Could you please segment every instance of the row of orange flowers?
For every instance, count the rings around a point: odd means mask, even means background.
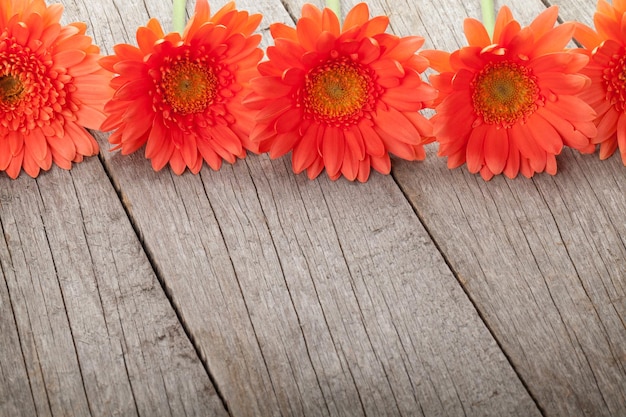
[[[349,10],[342,24],[332,11],[305,5],[295,28],[278,22],[269,27],[275,43],[264,52],[259,47],[261,36],[255,32],[263,16],[237,10],[232,2],[211,16],[207,0],[198,0],[195,12],[182,33],[165,33],[155,18],[137,30],[137,45],[117,44],[111,56],[102,57],[86,33],[85,23],[60,24],[62,5],[46,5],[44,0],[8,0],[0,6],[0,169],[15,179],[22,169],[33,178],[54,163],[65,169],[98,151],[98,144],[85,128],[112,132],[108,140],[125,155],[143,148],[156,171],[168,164],[175,173],[198,172],[205,161],[213,170],[246,156],[246,152],[268,153],[275,159],[291,152],[293,170],[314,179],[325,169],[330,178],[366,181],[372,169],[387,175],[391,168],[390,154],[408,160],[425,159],[424,144],[438,142],[438,155],[446,158],[450,169],[466,164],[468,170],[488,180],[499,173],[511,177],[557,172],[556,156],[567,146],[584,153],[593,153],[599,143],[599,157],[605,159],[619,149],[626,165],[626,25],[626,0],[599,1],[593,29],[575,22],[556,25],[558,8],[547,8],[528,26],[522,27],[504,6],[497,15],[493,37],[478,20],[466,18],[464,28],[469,45],[451,53],[437,50],[420,50],[425,40],[417,36],[400,37],[387,33],[388,16],[371,17],[365,2]],[[585,48],[566,49],[573,37]],[[433,107],[435,115],[428,119],[420,110]],[[429,67],[438,72],[425,81],[423,74]]]

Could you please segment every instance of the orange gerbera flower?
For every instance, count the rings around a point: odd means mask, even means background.
[[[569,23],[554,27],[558,13],[556,6],[543,11],[528,27],[521,28],[507,7],[502,7],[497,17],[492,41],[483,25],[475,19],[466,19],[464,27],[469,45],[451,54],[438,51],[423,51],[439,74],[431,76],[431,83],[441,91],[433,119],[435,136],[440,145],[438,155],[448,157],[448,168],[458,167],[466,162],[469,172],[478,173],[487,180],[501,173],[512,179],[520,173],[529,178],[536,172],[557,173],[556,155],[560,153],[564,144],[583,152],[592,153],[594,148],[589,139],[596,135],[594,110],[576,95],[590,84],[589,79],[579,73],[588,61],[586,55],[564,49],[574,33],[574,25]]]
[[[194,15],[187,24],[182,35],[175,33],[165,35],[157,19],[151,19],[145,27],[140,27],[137,32],[138,48],[127,44],[115,45],[115,55],[104,58],[100,63],[116,75],[110,84],[117,92],[104,108],[110,115],[102,126],[102,130],[115,130],[108,140],[124,154],[130,154],[146,144],[145,156],[150,159],[154,169],[159,170],[169,163],[175,174],[181,174],[187,166],[192,173],[198,173],[204,160],[215,170],[220,169],[223,159],[233,164],[237,157],[244,158],[249,144],[248,135],[253,125],[253,114],[241,105],[241,98],[246,92],[248,80],[257,75],[256,66],[264,53],[257,47],[262,36],[252,34],[263,17],[236,10],[233,2],[227,4],[211,17],[207,0],[198,0]]]
[[[626,165],[626,85],[623,78],[626,73],[626,35],[623,24],[626,14],[626,0],[615,0],[612,4],[599,0],[597,6],[597,11],[594,16],[594,21],[597,32],[582,23],[578,23],[574,37],[584,46],[591,57],[590,63],[581,71],[591,79],[591,87],[582,93],[581,97],[595,109],[597,116],[596,122],[599,132],[593,142],[600,144],[600,158],[605,159],[611,156],[619,146],[622,162]]]
[[[367,5],[361,2],[347,14],[342,29],[336,15],[329,9],[320,10],[309,4],[304,5],[295,29],[279,23],[269,26],[276,45],[268,47],[267,54],[269,60],[258,64],[262,76],[251,81],[253,93],[245,99],[245,104],[254,109],[260,109],[250,139],[259,144],[259,152],[269,152],[271,158],[277,158],[292,150],[292,164],[294,172],[299,173],[306,169],[309,178],[316,178],[325,167],[330,178],[336,179],[343,174],[349,180],[367,181],[371,168],[385,174],[390,172],[389,152],[408,160],[417,160],[426,157],[423,148],[424,138],[432,135],[432,125],[418,111],[436,97],[436,91],[421,80],[420,74],[428,67],[428,61],[414,53],[425,41],[417,36],[402,38],[384,33],[388,25],[388,17],[381,16],[370,19]]]
[[[0,171],[5,171],[12,178],[17,178],[22,168],[29,176],[36,177],[42,170],[49,170],[53,162],[62,168],[71,169],[71,162],[81,162],[84,156],[90,156],[98,153],[98,144],[83,127],[98,129],[105,118],[101,108],[112,93],[107,85],[111,77],[98,64],[99,50],[85,34],[86,28],[85,23],[73,23],[65,27],[59,23],[64,7],[58,4],[47,6],[43,0],[4,0],[0,5]]]

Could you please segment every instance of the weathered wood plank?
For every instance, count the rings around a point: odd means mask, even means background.
[[[421,166],[397,161],[393,173],[417,212],[531,392],[547,415],[621,416],[626,412],[626,230],[623,217],[626,207],[624,184],[626,171],[617,157],[599,162],[597,155],[581,156],[566,150],[559,158],[559,174],[555,177],[539,175],[530,180],[521,178],[513,181],[497,178],[488,183],[466,172],[465,168],[448,171],[444,161],[435,157],[436,146],[431,146],[428,160]],[[542,3],[515,2],[510,5],[515,16],[527,24],[543,7]],[[448,38],[442,37],[434,46],[441,49],[453,50],[464,44],[456,41],[463,28],[459,23]],[[572,0],[564,20],[580,19],[589,22],[588,10],[594,8],[590,3],[586,9],[575,7]],[[436,14],[423,14],[430,19],[424,24],[436,29],[448,23]],[[559,2],[562,16],[566,8],[565,2]]]
[[[392,178],[374,175],[368,184],[308,180],[291,172],[286,159],[271,161],[265,156],[252,156],[216,173],[205,167],[199,175],[175,176],[167,169],[155,174],[141,154],[126,156],[104,153],[108,170],[179,313],[234,415],[539,415],[538,410],[417,219]],[[148,12],[110,0],[99,2],[94,19],[101,23],[95,37],[107,49],[114,42],[134,41],[134,28],[147,22]],[[290,21],[280,2],[237,2],[240,8],[264,13],[263,34],[271,21]],[[114,16],[124,9],[124,18],[111,23],[105,16]],[[98,135],[100,143],[106,148],[106,135]]]
[[[0,396],[0,415],[14,416],[79,415],[117,415],[134,416],[206,415],[207,410],[216,415],[226,413],[202,365],[162,290],[112,187],[97,158],[91,158],[68,172],[55,168],[35,180],[22,176],[16,181],[1,177],[2,195],[0,216],[3,238],[0,242],[2,333]]]

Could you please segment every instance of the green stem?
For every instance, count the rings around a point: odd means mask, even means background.
[[[336,15],[341,22],[341,13],[340,0],[326,0],[326,4],[328,8],[332,10]]]
[[[481,6],[483,23],[488,32],[490,37],[492,38],[495,25],[495,10],[493,0],[481,0]]]
[[[186,0],[173,0],[173,8],[172,25],[173,31],[177,32],[181,34],[183,33],[185,26],[186,4]]]

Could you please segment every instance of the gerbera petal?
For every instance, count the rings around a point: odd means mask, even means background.
[[[22,165],[23,170],[30,176],[34,178],[38,176],[40,171],[40,167],[30,152],[28,148],[26,148],[24,154]]]
[[[551,124],[548,123],[544,118],[537,114],[528,124],[528,129],[536,143],[549,154],[558,154],[562,151],[563,143],[561,137]]]
[[[508,129],[499,129],[491,128],[486,131],[484,142],[484,153],[485,163],[493,174],[497,175],[503,172],[506,165],[509,152],[509,139],[507,133]]]
[[[338,18],[334,12],[329,8],[324,8],[322,12],[322,30],[329,32],[335,37],[339,36],[341,30],[340,25]]]
[[[307,167],[306,172],[308,178],[312,180],[319,176],[320,172],[321,173],[324,168],[324,162],[322,158],[318,156],[311,165]]]
[[[493,38],[494,43],[499,43],[501,38],[501,34],[508,23],[513,20],[512,14],[509,8],[506,5],[501,7],[497,15],[494,27]]]
[[[391,136],[396,140],[415,145],[419,144],[421,142],[421,138],[412,123],[399,111],[391,107],[388,111],[383,111],[379,112],[378,117],[377,127]]]
[[[617,137],[618,147],[620,150],[621,157],[625,166],[626,164],[626,117],[622,116],[618,119],[617,130]]]
[[[161,146],[156,147],[153,155],[148,159],[151,159],[151,164],[154,170],[157,171],[161,170],[171,159],[174,152],[175,148],[173,141],[169,140],[161,140],[154,143],[159,143]],[[149,145],[152,141],[148,140],[147,145]],[[146,154],[148,149],[146,145]],[[147,159],[149,157],[146,155]],[[182,156],[181,159],[182,162]]]
[[[575,22],[575,28],[574,37],[585,49],[592,50],[602,42],[602,38],[591,28],[588,26],[579,22]]]
[[[292,90],[292,86],[282,83],[281,77],[271,77],[265,76],[263,77],[254,78],[251,82],[251,85],[254,90],[263,96],[267,98],[277,98],[288,95]]]
[[[557,172],[557,164],[555,155],[551,154],[547,154],[546,165],[545,172],[551,175],[555,175]]]
[[[434,50],[424,50],[420,52],[420,55],[426,58],[429,62],[432,69],[441,73],[447,72],[451,72],[452,68],[450,65],[450,53],[446,51]]]
[[[482,22],[472,18],[466,18],[464,21],[464,32],[469,45],[474,46],[478,46],[483,48],[491,44],[492,42],[486,29]]]
[[[364,23],[360,31],[359,36],[368,37],[372,37],[384,33],[387,28],[389,24],[389,16],[377,16]]]
[[[467,167],[470,173],[478,173],[484,164],[484,144],[487,131],[490,127],[483,124],[473,129],[470,135],[467,143],[466,154]]]
[[[250,83],[254,93],[246,97],[243,103],[248,108],[259,110],[250,137],[259,152],[269,151],[272,158],[292,151],[292,167],[296,173],[306,169],[308,177],[315,178],[325,166],[329,178],[335,179],[342,175],[351,180],[366,180],[370,172],[363,164],[375,163],[388,173],[389,153],[394,151],[399,157],[413,160],[425,157],[422,134],[432,135],[432,126],[426,118],[415,113],[436,99],[437,91],[422,80],[421,73],[427,69],[428,60],[415,54],[425,41],[422,37],[414,36],[402,38],[385,33],[389,20],[385,15],[369,19],[368,5],[361,3],[348,12],[342,29],[336,15],[329,9],[320,10],[309,4],[305,4],[295,29],[297,39],[290,37],[294,31],[283,26],[270,30],[276,42],[268,50],[268,60],[258,65],[261,76]]]
[[[558,7],[552,6],[542,12],[531,22],[529,26],[532,31],[536,34],[537,38],[541,37],[545,34],[549,32],[553,29],[558,17]]]
[[[575,25],[569,23],[564,23],[547,32],[537,40],[530,56],[531,59],[536,56],[540,56],[545,54],[562,50],[571,40],[574,34]]]
[[[174,173],[178,175],[182,175],[186,167],[186,164],[182,155],[181,151],[175,147],[169,159],[169,164],[171,169]],[[152,162],[153,170],[158,171],[157,167],[154,160]]]
[[[600,160],[604,160],[608,158],[614,154],[618,147],[618,143],[617,136],[609,140],[606,140],[600,143],[599,158]]]
[[[269,152],[270,158],[275,159],[280,157],[291,151],[301,138],[301,137],[293,132],[288,132],[276,135],[276,138],[272,142]]]
[[[165,128],[160,120],[156,119],[153,124],[149,134],[146,138],[146,145],[145,154],[146,158],[151,159],[155,157],[160,151],[162,147],[166,146],[166,142],[171,142],[170,137],[169,131]],[[122,149],[122,153],[125,154],[123,147]],[[171,145],[173,146],[173,142]]]
[[[324,160],[324,164],[329,175],[333,176],[340,172],[341,166],[344,158],[345,144],[345,140],[341,129],[333,126],[328,126],[325,128],[322,146],[322,156]]]
[[[350,181],[354,181],[357,177],[359,166],[359,160],[353,153],[350,147],[346,146],[344,150],[344,156],[343,161],[341,167],[341,174]]]
[[[304,133],[302,139],[294,146],[292,157],[292,167],[294,172],[298,174],[311,165],[312,165],[315,159],[319,157],[317,150],[317,132],[319,125],[317,124],[312,124]]]
[[[379,157],[383,155],[386,151],[384,144],[377,132],[366,122],[358,124],[358,128],[360,132],[364,142],[367,154]]]
[[[115,130],[109,137],[109,141],[124,154],[133,152],[146,143],[145,156],[152,160],[153,169],[159,170],[169,163],[174,173],[181,174],[187,167],[193,173],[199,173],[204,157],[213,169],[220,169],[221,158],[232,163],[239,157],[245,157],[246,147],[257,150],[264,146],[260,144],[274,134],[267,125],[260,126],[253,134],[255,112],[244,107],[242,98],[246,97],[246,105],[260,109],[274,99],[291,93],[291,87],[285,87],[277,73],[276,79],[258,77],[257,64],[263,53],[258,47],[260,35],[253,33],[260,22],[260,15],[237,10],[231,1],[211,16],[207,0],[199,0],[193,15],[182,33],[163,33],[160,23],[154,18],[136,32],[139,48],[128,45],[114,47],[115,57],[104,64],[106,69],[116,71],[120,74],[110,82],[116,93],[106,106],[109,115],[101,127]],[[252,88],[266,94],[280,94],[275,97],[263,97]],[[281,114],[289,108],[274,108],[275,114]],[[251,143],[250,138],[260,136],[260,143]],[[282,34],[282,29],[276,26],[274,30]],[[258,82],[250,82],[256,76]]]
[[[370,174],[371,168],[371,161],[369,156],[365,156],[367,157],[364,160],[359,162],[359,169],[357,175],[357,180],[361,182],[366,182],[368,179]]]
[[[513,179],[518,175],[520,168],[520,153],[516,146],[514,141],[510,140],[509,143],[509,153],[507,159],[506,165],[503,172],[507,177]]]
[[[0,114],[0,125],[4,128],[0,166],[10,177],[16,178],[22,168],[29,175],[36,177],[41,169],[48,170],[53,162],[64,168],[71,168],[71,161],[81,161],[83,156],[73,143],[76,127],[81,129],[85,126],[97,128],[105,120],[103,108],[112,93],[108,85],[112,76],[99,65],[99,49],[85,33],[88,27],[83,23],[59,24],[63,8],[60,4],[47,6],[44,2],[10,0],[3,3],[4,9],[0,14],[5,35],[0,41],[0,49],[7,51],[0,63],[0,72],[3,76],[3,89],[10,102]],[[85,153],[93,154],[90,145]],[[92,137],[85,131],[86,135],[95,143]]]
[[[556,129],[559,135],[563,138],[564,144],[575,149],[582,151],[593,149],[590,139],[579,131],[575,130],[573,125],[565,120],[557,116],[548,109],[547,108],[543,108],[537,111],[537,115],[543,118]]]
[[[536,171],[539,172],[543,171],[546,161],[546,152],[542,149],[534,138],[527,124],[519,124],[511,127],[509,134],[511,138],[519,150],[523,158],[522,159],[529,161]]]
[[[270,32],[273,38],[276,39],[285,38],[293,41],[297,41],[297,33],[294,29],[290,27],[285,24],[278,22],[279,23],[274,23],[270,25]]]
[[[299,20],[297,24],[296,29],[298,36],[298,40],[301,46],[306,50],[310,51],[314,50],[316,46],[314,41],[319,38],[322,33],[322,29],[321,26],[311,19],[303,17]]]
[[[28,155],[31,156],[37,160],[41,160],[45,159],[48,151],[48,145],[45,137],[40,129],[34,129],[29,134],[24,136],[24,141],[25,145],[28,150]]]
[[[342,29],[344,32],[356,26],[363,25],[369,18],[369,10],[366,2],[359,3],[348,12],[345,17]]]
[[[156,18],[153,18],[149,20],[148,27],[140,27],[137,29],[136,38],[139,49],[144,53],[148,53],[153,49],[154,45],[159,39],[163,37],[163,33],[160,24]],[[154,25],[158,25],[159,32],[155,31],[156,26]],[[150,25],[153,25],[151,29]]]
[[[621,117],[624,114],[613,109],[611,109],[600,119],[597,126],[598,132],[597,136],[593,139],[595,143],[600,143],[614,136],[617,129],[618,122]]]
[[[62,159],[68,162],[74,160],[76,156],[76,146],[73,140],[69,140],[62,138],[55,137],[51,137],[47,139],[50,149],[53,153],[54,160],[58,165],[57,159]],[[65,167],[63,168],[70,169]]]
[[[20,172],[24,158],[24,153],[25,151],[23,147],[20,152],[13,156],[10,161],[8,166],[5,171],[10,178],[16,179]]]
[[[8,166],[12,158],[12,154],[9,147],[9,140],[0,140],[0,171],[5,171]],[[18,134],[16,131],[11,134]]]
[[[217,154],[211,146],[208,140],[202,137],[197,138],[197,146],[201,156],[213,170],[219,170],[221,167],[223,159]]]
[[[376,157],[372,156],[371,159],[371,167],[378,172],[385,175],[389,174],[391,171],[391,161],[389,156],[390,155],[386,154],[380,157]]]
[[[567,74],[552,72],[546,72],[541,75],[541,81],[543,85],[556,94],[574,95],[577,94],[590,84],[589,78],[581,74]]]
[[[365,158],[365,144],[360,130],[355,126],[348,129],[344,129],[344,135],[346,142],[346,147],[351,149],[351,155],[355,158],[360,161]]]

